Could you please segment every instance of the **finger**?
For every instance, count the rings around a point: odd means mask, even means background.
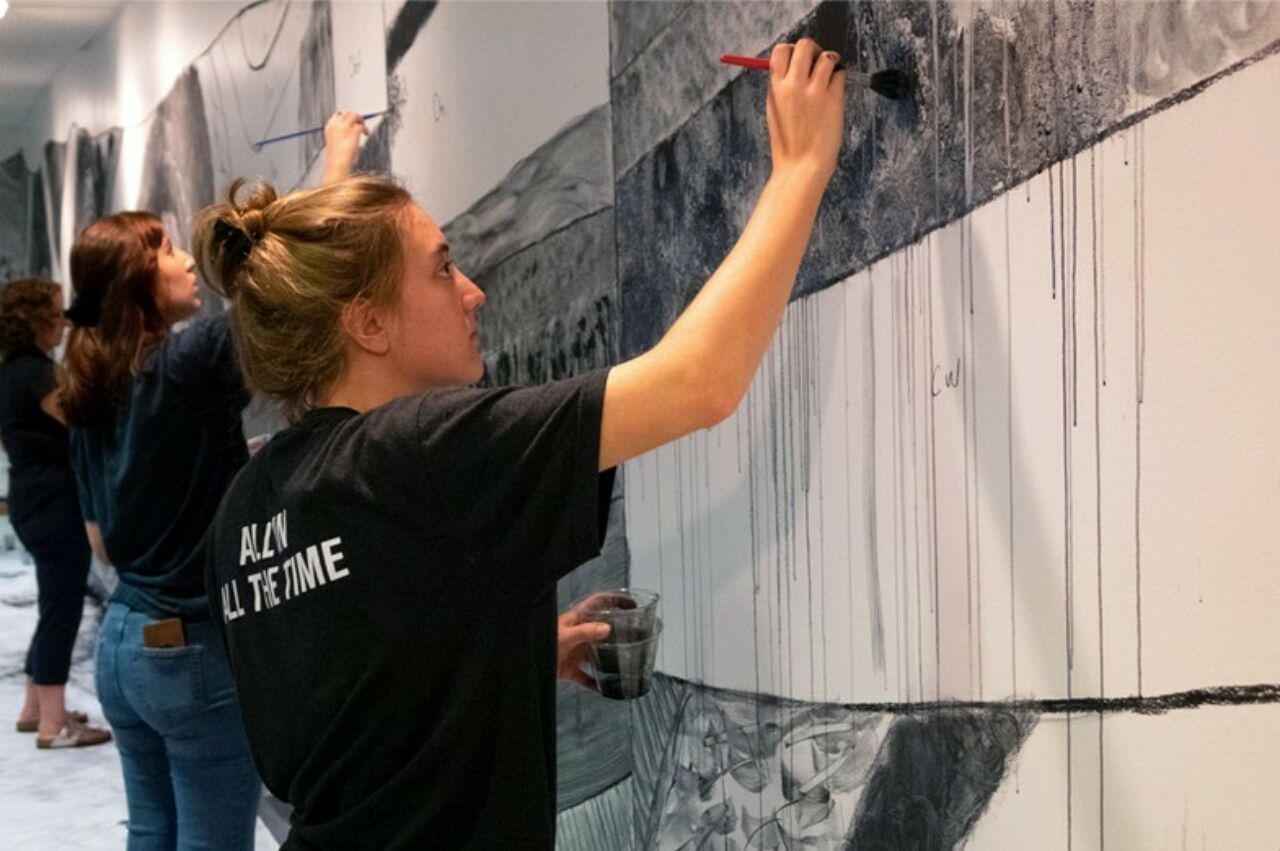
[[[790,67],[788,71],[788,75],[799,75],[798,80],[807,81],[812,75],[814,64],[821,49],[815,40],[808,38],[803,38],[796,44]]]
[[[574,670],[567,679],[592,691],[598,691],[598,687],[593,677],[580,670]]]
[[[824,88],[829,85],[841,57],[833,51],[823,51],[817,59],[814,67],[813,78],[814,84]]]
[[[775,46],[772,51],[770,59],[770,74],[773,79],[780,79],[786,76],[796,46],[788,43],[783,43]]]
[[[608,637],[611,629],[610,624],[594,622],[563,628],[560,632],[559,642],[562,648],[591,643],[603,640]]]

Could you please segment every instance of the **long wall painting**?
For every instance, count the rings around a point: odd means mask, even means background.
[[[1279,633],[1272,614],[1278,452],[1268,434],[1280,408],[1261,388],[1277,346],[1275,276],[1280,113],[1269,105],[1280,76],[1280,8],[1273,4],[823,3],[788,33],[815,35],[863,68],[906,67],[917,76],[917,95],[905,104],[851,91],[846,144],[782,329],[741,409],[727,422],[628,465],[625,498],[632,582],[664,594],[663,689],[635,710],[634,841],[644,848],[1170,847],[1267,847],[1280,825],[1262,798],[1280,780]],[[653,344],[729,247],[768,172],[762,79],[746,73],[681,108],[668,107],[615,132],[615,151],[630,152],[618,171],[617,210],[624,356]],[[614,74],[614,116],[628,113],[703,62],[711,13],[692,3],[648,38],[653,68]]]
[[[720,52],[764,53],[777,41],[812,34],[858,69],[904,68],[916,79],[912,97],[897,103],[851,88],[844,148],[782,329],[740,410],[728,421],[627,465],[619,480],[603,555],[561,582],[563,605],[594,587],[634,584],[660,591],[666,630],[653,692],[626,704],[565,686],[558,705],[561,849],[1024,848],[1066,848],[1273,847],[1280,828],[1273,792],[1280,783],[1280,631],[1275,626],[1280,450],[1272,436],[1280,405],[1268,390],[1280,345],[1277,230],[1280,3],[1216,2],[907,2],[346,2],[265,0],[241,8],[141,126],[49,143],[41,164],[0,163],[0,197],[20,214],[0,231],[0,275],[43,270],[60,277],[76,230],[101,211],[138,206],[158,211],[182,241],[193,214],[237,177],[263,175],[285,189],[314,182],[322,153],[317,136],[256,147],[259,140],[323,122],[334,107],[377,113],[359,167],[396,174],[443,226],[462,265],[489,295],[481,319],[488,383],[545,382],[615,362],[653,345],[732,245],[769,173],[764,77],[719,66]],[[280,427],[271,411],[254,411],[252,432]]]

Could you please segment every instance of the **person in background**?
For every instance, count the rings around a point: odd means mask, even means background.
[[[11,281],[0,293],[0,439],[9,458],[9,500],[11,520],[19,540],[35,560],[39,617],[26,660],[26,698],[15,727],[20,732],[36,732],[36,747],[55,749],[103,744],[111,739],[110,732],[88,725],[85,713],[66,710],[65,695],[73,649],[82,616],[90,558],[69,457],[68,435],[58,399],[54,364],[49,355],[62,341],[66,326],[60,285],[36,278]]]
[[[73,324],[60,388],[88,538],[98,556],[114,566],[120,579],[104,615],[95,656],[98,695],[118,741],[128,806],[128,848],[252,848],[261,785],[250,756],[225,650],[211,622],[203,582],[204,537],[225,490],[248,456],[240,417],[248,400],[232,346],[227,312],[194,320],[180,331],[173,326],[192,320],[202,303],[191,256],[175,244],[159,218],[147,212],[122,212],[93,221],[74,242],[69,260],[75,298],[68,315]],[[342,112],[327,123],[326,180],[348,174],[365,128],[358,116]]]
[[[486,296],[457,266],[441,230],[404,189],[385,177],[355,177],[318,189],[280,196],[267,184],[203,212],[192,243],[207,280],[234,303],[236,347],[250,388],[284,404],[294,425],[273,437],[232,482],[211,531],[207,588],[216,623],[225,635],[252,750],[268,789],[294,806],[288,849],[552,849],[556,830],[554,675],[573,676],[571,631],[609,627],[561,620],[557,642],[555,582],[600,549],[615,465],[730,416],[742,399],[782,317],[843,136],[844,74],[836,71],[838,57],[807,40],[773,50],[768,104],[773,172],[736,247],[653,349],[613,368],[537,387],[473,388],[483,371],[475,320]]]

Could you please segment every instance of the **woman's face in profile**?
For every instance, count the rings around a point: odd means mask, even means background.
[[[418,389],[474,383],[483,375],[484,366],[479,347],[476,314],[485,301],[484,293],[454,264],[446,238],[434,221],[415,204],[406,209],[401,225],[405,257],[405,276],[390,322],[391,345],[389,355],[397,371],[408,378],[410,385]]]
[[[195,262],[190,254],[174,246],[167,232],[157,252],[157,269],[156,296],[157,306],[167,322],[174,323],[190,317],[199,309],[202,303],[196,283]]]

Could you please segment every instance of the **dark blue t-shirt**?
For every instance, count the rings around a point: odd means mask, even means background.
[[[75,484],[68,457],[68,436],[66,427],[43,411],[40,401],[56,388],[54,363],[42,352],[33,347],[11,354],[0,367],[0,436],[9,460],[10,509],[13,521],[19,525],[69,500],[74,506]],[[80,534],[78,527],[69,532]]]
[[[179,616],[187,620],[208,620],[203,571],[203,540],[227,486],[248,458],[240,416],[249,399],[236,363],[226,314],[202,320],[168,337],[149,354],[117,406],[110,426],[71,430],[71,457],[77,476],[85,520],[99,524],[107,552],[121,579],[113,599],[158,618]]]

